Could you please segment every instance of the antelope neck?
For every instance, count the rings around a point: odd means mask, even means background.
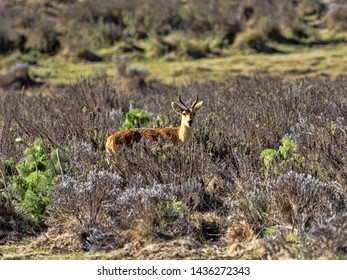
[[[181,124],[181,126],[179,128],[178,135],[181,142],[184,143],[188,141],[192,138],[193,130],[193,128],[192,127],[188,127],[183,124]]]

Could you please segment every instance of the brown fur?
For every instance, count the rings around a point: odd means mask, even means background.
[[[117,145],[126,145],[127,147],[131,147],[133,143],[137,143],[144,138],[151,141],[157,141],[161,139],[168,142],[172,142],[176,147],[179,143],[178,132],[178,128],[134,128],[132,129],[119,131],[107,138],[106,149],[116,155],[116,151],[115,149]]]

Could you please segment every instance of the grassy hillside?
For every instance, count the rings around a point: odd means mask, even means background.
[[[266,54],[252,53],[248,54],[234,53],[223,57],[171,61],[167,61],[159,59],[132,60],[131,65],[145,68],[151,73],[147,81],[158,81],[168,84],[177,84],[188,83],[193,80],[197,81],[212,80],[220,81],[234,76],[243,75],[249,76],[261,72],[276,75],[283,75],[289,78],[311,77],[316,76],[334,77],[346,73],[347,69],[347,63],[345,54],[347,51],[347,44],[340,44],[331,46],[323,46],[315,48],[311,48],[302,46],[296,46],[292,47],[284,53],[274,54]],[[32,68],[33,73],[54,83],[67,83],[76,81],[80,77],[92,75],[99,72],[105,72],[110,78],[117,77],[117,72],[114,66],[111,62],[104,62],[92,63],[88,62],[80,63],[67,63],[53,60],[40,63]]]
[[[127,1],[99,1],[97,6],[91,1],[31,1],[7,1],[0,5],[1,22],[0,35],[0,69],[7,69],[17,60],[27,61],[32,67],[33,75],[38,75],[46,81],[65,83],[75,80],[77,76],[88,75],[96,71],[106,71],[111,75],[115,75],[111,61],[112,55],[125,53],[131,58],[133,63],[144,66],[150,70],[152,79],[170,83],[192,79],[222,79],[228,76],[265,71],[293,76],[322,74],[335,76],[344,71],[345,59],[347,8],[342,4],[336,9],[330,7],[327,1],[312,0],[292,1],[277,0],[273,2],[248,0],[242,1],[181,1],[175,0],[165,1],[165,5],[160,1],[141,0]]]

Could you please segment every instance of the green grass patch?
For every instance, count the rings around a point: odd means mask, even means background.
[[[252,75],[259,72],[267,71],[271,74],[280,75],[284,75],[290,78],[297,78],[307,76],[328,75],[333,77],[342,74],[346,73],[347,58],[345,55],[347,52],[347,44],[322,45],[318,47],[313,48],[301,45],[288,45],[273,43],[268,45],[277,49],[281,53],[269,54],[252,53],[248,54],[241,53],[231,48],[225,51],[224,57],[217,57],[197,59],[181,59],[172,61],[168,61],[163,58],[147,58],[134,56],[129,65],[136,67],[145,67],[150,73],[148,80],[154,80],[162,82],[166,84],[184,84],[193,80],[198,81],[213,80],[220,81],[232,76],[239,75]],[[99,50],[96,54],[102,57],[104,61],[100,62],[80,62],[74,63],[65,61],[59,56],[47,58],[48,57],[39,57],[36,65],[32,65],[30,72],[35,76],[39,76],[45,81],[49,81],[55,84],[60,83],[66,84],[71,83],[82,77],[88,76],[98,73],[105,73],[112,78],[116,76],[115,68],[110,58],[115,51],[115,47]],[[6,69],[17,59],[21,58],[21,54],[17,53],[0,61],[0,69]]]

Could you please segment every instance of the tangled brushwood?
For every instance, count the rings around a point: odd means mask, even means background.
[[[180,240],[191,244],[195,251],[208,244],[220,249],[215,258],[272,259],[286,258],[305,259],[329,258],[338,259],[347,257],[347,159],[345,155],[347,148],[347,76],[340,76],[333,80],[321,78],[290,80],[265,75],[249,78],[237,77],[221,82],[192,83],[178,88],[157,84],[148,85],[145,94],[136,90],[125,95],[113,87],[106,77],[92,77],[70,85],[58,86],[43,94],[23,91],[2,91],[0,95],[0,243],[8,243],[28,235],[38,235],[36,241],[40,246],[71,251],[129,250],[121,255],[130,258],[138,253],[131,249],[142,244]],[[171,109],[171,101],[177,99],[179,94],[187,101],[193,101],[198,93],[204,101],[191,141],[177,147],[164,142],[139,141],[130,148],[119,146],[117,152],[122,161],[122,172],[112,171],[104,147],[106,138],[122,128],[129,111],[139,108],[146,116],[146,125],[152,127],[177,127],[180,121]],[[128,122],[131,127],[139,124]]]

